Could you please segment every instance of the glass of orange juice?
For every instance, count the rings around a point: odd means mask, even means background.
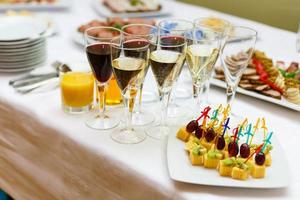
[[[92,109],[94,96],[94,79],[92,73],[93,72],[79,71],[71,71],[73,72],[62,73],[60,76],[61,100],[62,98],[62,107],[65,112],[75,114],[84,113],[89,111]]]

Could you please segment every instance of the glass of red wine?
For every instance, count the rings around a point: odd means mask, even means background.
[[[148,40],[142,37],[133,36],[129,35],[123,35],[120,41],[119,39],[119,44],[112,42],[111,49],[111,60],[113,68],[113,72],[116,79],[122,95],[125,109],[125,127],[121,127],[113,132],[111,134],[112,139],[118,143],[127,144],[133,144],[138,143],[142,141],[146,138],[146,134],[143,130],[138,128],[134,128],[132,124],[132,118],[135,102],[136,97],[141,86],[144,80],[145,69],[148,65],[149,53],[149,48],[150,44]]]
[[[88,60],[94,76],[96,80],[97,91],[99,104],[99,113],[94,117],[86,121],[86,125],[91,128],[95,129],[102,130],[110,129],[116,127],[119,123],[119,119],[115,117],[112,117],[105,113],[106,91],[107,85],[112,76],[111,51],[111,46],[113,39],[117,42],[117,40],[121,38],[121,31],[115,28],[111,27],[93,27],[86,30],[84,34],[85,48]]]
[[[140,87],[138,91],[139,92],[138,97],[138,102],[137,102],[135,111],[133,113],[133,117],[132,124],[138,126],[142,126],[146,125],[151,124],[154,120],[155,119],[153,115],[141,109],[142,105],[142,99],[146,98],[145,100],[148,101],[152,101],[157,99],[156,95],[148,91],[146,94],[143,93],[143,83],[148,71],[149,67],[149,61],[147,65],[144,69],[140,74],[141,78],[140,77],[141,82]],[[154,26],[145,24],[130,24],[122,27],[124,34],[130,37],[131,36],[136,37],[140,37],[150,41],[151,43],[155,43],[157,40],[158,28]],[[143,95],[146,95],[146,96],[142,98]]]
[[[166,32],[159,30],[159,34],[157,43],[152,44],[150,56],[150,65],[156,81],[157,82],[159,97],[161,104],[161,121],[160,125],[148,129],[147,134],[152,137],[156,139],[161,139],[169,133],[169,129],[166,123],[166,120],[170,95],[173,85],[180,73],[185,59],[186,49],[187,44],[186,39],[184,35],[174,33]]]

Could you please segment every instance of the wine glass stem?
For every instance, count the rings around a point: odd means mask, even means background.
[[[139,99],[138,103],[135,105],[137,106],[135,110],[137,110],[134,112],[139,113],[141,112],[142,101],[142,97],[143,85],[142,83],[138,89],[138,94],[137,95]]]
[[[130,89],[129,93],[129,98],[125,97],[125,95],[123,95],[123,99],[126,112],[126,129],[129,130],[133,130],[132,125],[132,114],[134,106],[135,100],[136,94],[137,96],[137,91],[139,88],[137,89]]]
[[[236,92],[236,87],[228,84],[227,87],[227,104],[230,105],[231,110],[232,108],[233,100],[234,100]]]
[[[208,104],[208,98],[210,87],[210,82],[211,81],[207,80],[204,85],[203,88],[204,100],[203,100],[205,104]]]
[[[101,118],[105,118],[105,107],[106,103],[105,105],[106,99],[106,84],[101,84],[97,82],[98,97],[99,105],[99,117]]]
[[[159,94],[161,105],[161,126],[167,126],[166,122],[168,107],[169,102],[170,98],[171,91],[165,92],[160,92],[159,90]]]
[[[203,95],[201,95],[203,92],[203,87],[195,84],[193,84],[193,95],[195,102],[197,110],[199,108],[200,110],[201,102],[201,96]]]

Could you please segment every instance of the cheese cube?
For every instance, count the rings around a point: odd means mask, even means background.
[[[190,160],[192,164],[192,165],[196,165],[200,166],[203,165],[204,160],[204,156],[202,155],[197,155],[195,154],[191,151],[190,150],[189,156]]]
[[[269,153],[265,155],[265,165],[267,166],[271,166],[272,162],[272,159],[270,153]]]
[[[246,169],[242,169],[238,167],[233,167],[232,171],[231,176],[233,179],[241,180],[245,180],[248,179],[249,174],[247,170]]]
[[[190,133],[189,134],[186,130],[186,127],[184,126],[185,127],[181,127],[178,131],[176,137],[181,140],[185,142],[189,139]]]
[[[263,165],[259,166],[261,165],[257,165],[255,164],[252,169],[251,172],[251,176],[254,178],[264,178],[265,176],[265,166]]]
[[[218,165],[220,159],[216,158],[209,158],[207,154],[205,154],[204,157],[204,166],[205,168],[209,168],[216,169]]]
[[[227,166],[225,162],[223,161],[225,160],[220,160],[219,163],[218,170],[220,175],[222,176],[226,176],[231,177],[232,170],[234,166],[235,165],[229,165]]]
[[[207,142],[205,138],[204,138],[200,141],[201,145],[203,145],[207,150],[208,152],[212,147],[214,144],[213,142]]]

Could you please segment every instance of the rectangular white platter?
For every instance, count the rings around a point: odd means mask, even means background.
[[[274,148],[271,152],[272,160],[272,165],[266,168],[266,177],[262,179],[254,179],[250,176],[248,180],[243,181],[241,180],[235,180],[229,177],[221,177],[216,169],[207,169],[202,166],[195,166],[191,165],[188,155],[184,148],[186,143],[176,138],[176,133],[178,129],[172,127],[170,133],[168,137],[167,146],[167,162],[168,166],[169,174],[172,179],[176,181],[194,184],[216,186],[230,187],[243,188],[262,188],[260,189],[282,188],[288,186],[289,180],[289,170],[287,162],[285,158],[284,152],[275,136],[273,136],[272,140],[272,144]]]
[[[242,88],[238,87],[237,90],[237,92],[245,95],[253,97],[259,99],[276,104],[293,110],[300,112],[300,105],[294,104],[287,101],[286,99],[282,98],[281,100],[266,96],[252,91],[246,90]],[[223,81],[213,78],[211,80],[211,84],[212,84],[218,87],[225,88],[226,88],[226,83]]]
[[[102,0],[93,0],[92,2],[92,6],[98,14],[104,17],[111,17],[130,18],[138,18],[151,17],[166,16],[171,14],[171,12],[168,8],[167,4],[168,3],[163,0],[161,1],[162,6],[161,10],[157,11],[149,12],[139,12],[121,13],[115,13],[113,12],[100,1]]]
[[[23,3],[11,4],[13,3],[8,4],[4,3],[0,4],[0,11],[11,10],[59,10],[66,9],[70,7],[71,0],[58,0],[57,2],[53,3],[40,3],[42,4],[36,3]]]

